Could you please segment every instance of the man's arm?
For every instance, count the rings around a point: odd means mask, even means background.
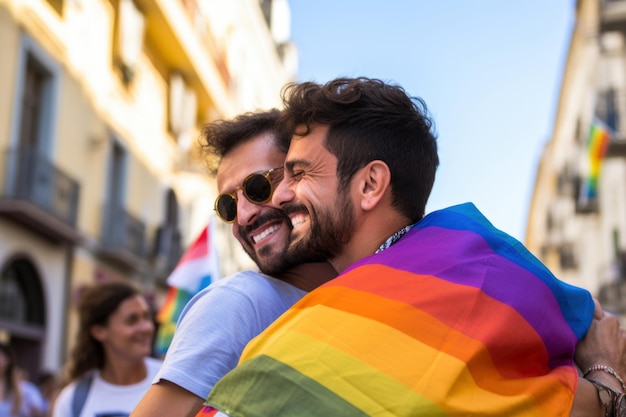
[[[151,386],[129,417],[147,416],[156,417],[170,417],[175,415],[182,417],[193,417],[199,412],[205,400],[199,397],[177,385],[162,379],[161,381]]]
[[[605,413],[604,408],[600,402],[597,389],[592,383],[583,378],[579,378],[579,382],[577,390],[575,394],[573,405],[570,413],[570,417],[604,417]]]
[[[577,365],[583,373],[590,369],[593,365],[602,365],[611,367],[621,378],[626,378],[626,330],[622,329],[617,317],[608,313],[598,313],[597,307],[595,317],[586,335],[582,340],[577,347],[575,359]],[[620,381],[615,377],[601,370],[588,373],[590,378],[606,383],[618,390],[622,392],[622,388]],[[600,305],[596,301],[596,307]]]
[[[194,297],[183,310],[172,341],[160,370],[152,385],[133,412],[131,417],[151,417],[155,416],[182,417],[196,414],[216,382],[237,365],[242,351],[248,342],[262,331],[303,295],[302,291],[286,283],[260,274],[254,271],[244,271],[218,281]]]
[[[132,417],[183,417],[195,415],[200,409],[213,384],[230,369],[235,366],[245,342],[237,340],[239,335],[247,341],[252,337],[245,334],[247,328],[237,319],[239,310],[251,317],[250,309],[246,307],[246,297],[224,285],[225,281],[207,288],[190,300],[181,314],[174,336],[162,365],[153,383],[131,414]],[[239,327],[230,330],[227,326],[229,314]]]

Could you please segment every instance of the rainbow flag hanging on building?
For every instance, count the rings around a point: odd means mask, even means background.
[[[580,202],[584,205],[597,199],[598,191],[598,182],[602,166],[610,141],[613,136],[612,131],[607,125],[598,118],[595,117],[590,127],[589,136],[587,142],[587,146],[588,170],[587,175],[582,184],[582,188],[580,196]]]
[[[463,204],[429,214],[391,247],[357,263],[337,278],[310,292],[246,347],[239,365],[216,384],[199,416],[210,416],[217,409],[236,417],[294,416],[307,417],[346,416],[464,416],[468,415],[513,416],[568,416],[579,378],[573,360],[576,345],[585,334],[593,316],[593,300],[588,292],[559,281],[518,241],[493,227],[472,204]]]
[[[154,348],[156,356],[161,356],[165,355],[173,336],[180,313],[188,301],[197,293],[215,281],[220,277],[217,249],[211,239],[212,219],[186,251],[167,280],[169,287],[165,300],[156,318],[159,325]]]

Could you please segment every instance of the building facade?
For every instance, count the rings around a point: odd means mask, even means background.
[[[4,53],[0,65],[0,311],[0,335],[15,347],[21,364],[33,377],[43,370],[59,371],[71,347],[77,321],[72,309],[83,285],[110,279],[130,280],[141,286],[156,309],[162,301],[166,279],[186,247],[210,220],[216,191],[214,179],[209,176],[195,142],[203,123],[249,111],[280,106],[280,88],[296,76],[295,50],[289,39],[289,8],[285,0],[0,0],[0,35]],[[221,274],[227,274],[252,265],[224,225],[217,225],[213,238],[220,255]]]
[[[621,314],[626,314],[626,204],[626,68],[626,1],[612,0],[577,0],[576,5],[576,17],[564,70],[552,136],[546,145],[539,164],[527,225],[526,244],[559,277],[573,284],[585,287],[598,297],[605,307]]]

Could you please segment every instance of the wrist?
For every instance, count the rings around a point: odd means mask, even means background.
[[[597,388],[598,398],[603,408],[604,416],[607,417],[626,417],[626,397],[623,392],[614,390],[611,386],[606,385],[602,382],[591,379],[587,379]]]
[[[618,392],[622,393],[626,393],[626,383],[622,377],[612,368],[606,365],[598,364],[588,367],[583,373],[583,377],[590,380],[602,382],[602,383],[611,387]]]

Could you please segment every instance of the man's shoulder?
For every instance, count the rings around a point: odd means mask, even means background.
[[[257,270],[251,269],[247,269],[249,270],[240,271],[230,275],[219,281],[238,280],[257,279],[261,278],[262,279],[266,279],[271,278]]]
[[[212,298],[217,297],[221,298],[226,297],[230,298],[235,297],[253,298],[270,296],[268,293],[288,293],[300,290],[285,282],[262,273],[256,270],[244,270],[223,278],[213,283],[195,296],[190,303],[190,305],[201,301],[205,302]]]
[[[250,286],[262,286],[274,279],[256,270],[249,269],[251,270],[240,271],[223,278],[213,283],[208,289],[213,290],[220,288],[250,288]]]

